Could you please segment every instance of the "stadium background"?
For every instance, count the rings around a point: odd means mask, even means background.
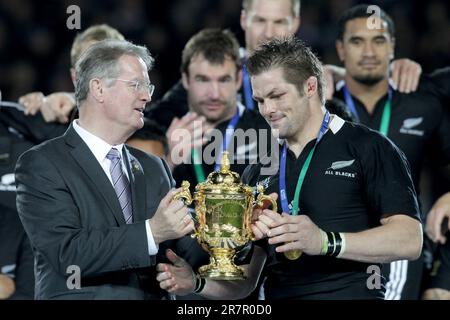
[[[93,24],[107,23],[116,28],[128,39],[139,44],[146,44],[156,59],[156,65],[151,74],[152,81],[157,87],[154,98],[159,98],[179,77],[180,53],[187,40],[196,32],[205,27],[219,27],[232,29],[243,46],[243,34],[239,24],[241,0],[168,0],[164,1],[126,0],[97,1],[77,0],[49,0],[45,1],[17,0],[0,0],[0,87],[4,100],[15,100],[22,94],[37,90],[42,91],[46,94],[56,91],[73,91],[69,75],[69,53],[71,44],[78,30],[69,30],[65,24],[70,14],[66,13],[67,7],[74,4],[81,8],[81,31]],[[394,19],[397,29],[396,36],[397,40],[396,57],[408,57],[422,64],[424,72],[430,72],[436,68],[450,65],[450,2],[443,0],[388,0],[372,2],[388,12]],[[306,0],[302,2],[301,16],[302,20],[299,37],[307,41],[315,50],[324,62],[338,64],[334,46],[337,19],[342,12],[351,6],[365,1],[337,0]]]

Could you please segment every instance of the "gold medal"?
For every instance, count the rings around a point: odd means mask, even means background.
[[[299,258],[302,254],[302,251],[299,249],[293,249],[295,250],[291,250],[284,252],[285,257],[290,260],[295,260]]]

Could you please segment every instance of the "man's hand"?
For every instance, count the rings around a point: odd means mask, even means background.
[[[267,236],[267,233],[268,229],[266,225],[260,221],[258,221],[260,216],[264,210],[270,207],[272,202],[268,201],[264,201],[263,203],[264,203],[263,207],[255,207],[252,212],[251,224],[251,228],[255,237],[255,240],[259,240]],[[269,195],[272,199],[276,201],[278,197],[278,193],[273,193]]]
[[[165,290],[171,293],[178,295],[185,295],[193,292],[195,285],[195,278],[194,273],[192,269],[188,263],[174,253],[172,250],[168,249],[166,252],[166,257],[174,264],[159,263],[156,268],[158,273],[156,278],[160,283],[160,287]]]
[[[25,106],[24,115],[34,115],[40,111],[43,117],[46,122],[54,122],[67,123],[69,120],[69,116],[76,104],[72,93],[62,92],[57,92],[44,97],[43,92],[32,92],[19,98],[19,103]]]
[[[427,216],[426,227],[426,231],[428,236],[432,241],[437,242],[444,244],[447,240],[442,231],[442,225],[446,217],[448,219],[447,226],[443,226],[449,230],[450,230],[450,192],[440,197],[433,206]]]
[[[391,66],[391,77],[398,91],[402,93],[410,93],[416,91],[419,83],[420,76],[422,72],[422,67],[417,63],[409,59],[399,59],[392,61]]]
[[[0,274],[0,300],[9,298],[15,291],[15,284],[13,280],[9,277],[3,274]]]
[[[180,238],[194,230],[194,223],[186,207],[181,200],[173,200],[173,197],[183,189],[179,188],[169,191],[167,194],[161,201],[155,214],[150,220],[150,226],[154,239],[157,244],[167,240]]]
[[[41,92],[32,92],[22,96],[17,101],[25,107],[24,114],[27,115],[34,115],[38,112],[39,112],[44,103],[45,97],[43,93]]]
[[[284,252],[295,249],[299,249],[310,255],[316,255],[320,254],[322,243],[320,228],[314,224],[308,216],[304,215],[300,215],[294,216],[284,213],[281,215],[271,210],[264,210],[259,219],[266,227],[269,244],[282,244],[276,247],[276,252]]]
[[[76,104],[74,99],[73,94],[64,92],[56,92],[45,97],[44,103],[41,108],[41,112],[45,121],[48,122],[52,122],[67,123],[71,112],[74,108]]]
[[[190,156],[192,148],[197,148],[208,142],[207,134],[211,131],[212,126],[206,123],[206,118],[195,113],[191,112],[180,118],[174,118],[166,134],[169,147],[169,152],[168,163],[171,169],[182,163],[186,163]]]

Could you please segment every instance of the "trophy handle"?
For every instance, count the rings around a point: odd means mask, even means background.
[[[272,206],[272,210],[276,212],[278,211],[277,202],[269,196],[268,195],[264,195],[264,187],[260,185],[258,185],[257,188],[258,195],[255,202],[254,207],[265,208],[266,201],[268,201],[270,202]]]
[[[203,239],[202,234],[204,231],[206,224],[206,209],[204,205],[204,194],[201,192],[195,192],[194,195],[194,199],[193,199],[196,203],[195,211],[195,215],[191,215],[194,221],[194,233],[190,235],[192,238],[196,238],[205,250],[206,251],[208,251],[208,249],[204,247]]]
[[[263,194],[264,190],[264,186],[258,185],[257,188],[258,195],[257,198],[255,202],[255,207],[258,207],[265,208],[265,201],[270,201],[272,205],[272,210],[276,212],[278,211],[277,208],[277,204],[275,200],[274,200],[269,196]],[[294,260],[298,259],[302,255],[302,251],[298,249],[295,249],[284,252],[285,257],[290,260]]]
[[[192,204],[193,200],[192,196],[189,189],[190,185],[191,184],[187,181],[183,181],[181,187],[182,187],[182,191],[181,191],[175,195],[173,199],[176,200],[182,200],[186,206]],[[198,221],[197,217],[199,212],[199,207],[197,207],[196,210],[196,214],[194,214],[190,213],[192,220],[193,218],[194,224],[194,233],[190,235],[193,238],[200,238],[200,232],[199,228],[202,227],[202,222],[205,219],[200,219],[201,221]],[[204,222],[203,225],[204,227]]]
[[[192,197],[189,188],[190,187],[190,183],[187,181],[183,181],[181,186],[183,190],[177,193],[173,198],[175,200],[181,200],[183,201],[185,205],[189,205],[193,202]]]
[[[258,184],[257,188],[257,192],[258,194],[252,206],[250,206],[250,214],[247,217],[246,221],[246,225],[245,227],[249,236],[249,240],[254,241],[255,239],[254,235],[251,228],[252,215],[252,211],[251,210],[257,208],[265,209],[266,208],[270,206],[266,206],[267,202],[269,202],[272,207],[273,211],[277,212],[278,210],[277,202],[269,196],[263,194],[264,192],[264,187]],[[254,196],[250,196],[251,199]]]

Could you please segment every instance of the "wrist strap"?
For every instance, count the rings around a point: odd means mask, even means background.
[[[206,283],[206,279],[199,276],[201,275],[197,274],[196,273],[196,278],[194,292],[195,293],[197,294],[202,292],[202,291],[205,287]]]
[[[333,257],[337,257],[341,250],[342,246],[342,239],[340,235],[340,233],[333,233],[333,234],[335,238],[335,244],[333,253],[330,255]]]
[[[326,232],[328,240],[328,242],[327,251],[325,255],[330,256],[332,255],[335,249],[335,238],[333,233],[331,232]]]
[[[343,233],[330,232],[326,232],[326,233],[322,231],[323,232],[322,237],[322,246],[320,254],[323,255],[334,257],[341,257],[343,254],[345,250],[345,237]]]
[[[341,258],[345,251],[346,247],[346,240],[345,235],[344,233],[340,233],[340,235],[342,239],[342,244],[340,252],[337,256],[337,258]]]

